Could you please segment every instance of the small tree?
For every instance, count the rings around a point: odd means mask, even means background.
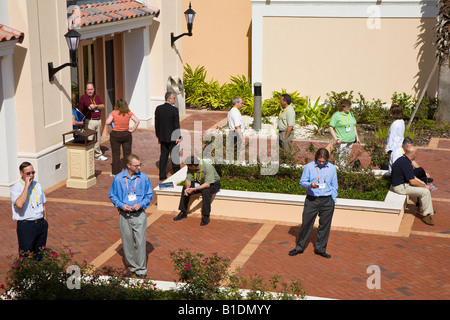
[[[436,27],[437,37],[437,56],[439,60],[438,106],[434,116],[437,123],[450,123],[450,66],[449,61],[450,39],[450,0],[438,0],[438,6],[439,10],[437,16],[437,23]]]

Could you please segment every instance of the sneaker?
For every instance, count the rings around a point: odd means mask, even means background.
[[[423,222],[428,225],[432,225],[433,227],[434,223],[432,219],[432,216],[431,215],[427,215],[421,218],[422,222]]]
[[[95,159],[98,160],[106,161],[108,158],[102,155],[98,157]]]

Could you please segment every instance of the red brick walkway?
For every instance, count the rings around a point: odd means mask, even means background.
[[[288,251],[292,249],[299,231],[299,225],[261,221],[235,220],[212,216],[211,224],[200,228],[200,218],[195,215],[178,222],[171,220],[176,212],[159,212],[156,207],[156,197],[147,211],[150,223],[147,234],[148,274],[153,280],[175,281],[176,277],[169,253],[183,247],[206,254],[217,253],[233,261],[252,246],[251,255],[244,259],[241,275],[248,276],[259,274],[267,279],[276,274],[281,275],[285,280],[302,279],[307,295],[339,299],[375,300],[384,299],[450,299],[450,216],[449,173],[450,140],[433,140],[428,148],[419,148],[418,160],[433,176],[438,189],[433,192],[433,203],[437,213],[434,217],[435,226],[427,226],[411,213],[413,206],[409,206],[404,219],[414,220],[405,232],[397,234],[380,234],[367,232],[349,232],[333,228],[329,241],[328,252],[333,256],[329,260],[313,254],[313,243],[317,234],[315,228],[310,237],[311,242],[303,254],[295,257],[288,256]],[[110,161],[96,161],[97,184],[88,190],[68,189],[63,183],[47,191],[49,219],[48,247],[57,248],[65,246],[73,250],[77,261],[102,263],[116,267],[123,267],[123,253],[118,245],[120,238],[117,212],[111,205],[108,194],[112,179],[109,175],[111,168]],[[14,223],[11,218],[11,200],[2,198],[0,202],[0,284],[5,282],[9,265],[17,250],[17,240]],[[153,129],[139,129],[134,133],[133,152],[139,155],[144,165],[142,170],[149,175],[153,186],[159,182],[157,164],[160,153]],[[187,111],[187,116],[182,119],[182,128],[193,131],[195,121],[202,121],[202,131],[220,124],[226,117],[226,112]],[[366,282],[372,273],[368,273],[368,266],[377,265],[381,271],[381,289],[368,289]],[[109,141],[103,141],[102,146],[107,156],[111,155]],[[300,148],[305,149],[309,141],[298,141]],[[316,142],[321,146],[327,143]]]

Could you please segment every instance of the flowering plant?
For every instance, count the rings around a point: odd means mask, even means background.
[[[6,289],[8,293],[6,298],[23,299],[58,299],[63,296],[63,291],[67,290],[66,282],[71,274],[65,272],[68,267],[73,264],[71,261],[73,254],[71,249],[67,249],[59,252],[43,247],[38,254],[28,253],[19,255],[12,263],[9,269]],[[78,266],[81,270],[85,271],[87,266]]]
[[[171,252],[172,259],[174,263],[174,269],[178,272],[180,285],[179,286],[179,291],[184,298],[193,299],[234,299],[238,300],[247,299],[253,300],[294,299],[303,299],[305,295],[301,282],[297,280],[293,280],[289,284],[281,279],[278,275],[273,276],[268,282],[258,275],[253,276],[248,279],[239,275],[239,268],[230,272],[230,260],[219,256],[215,253],[208,257],[201,253],[192,254],[188,249],[180,249],[175,252]]]

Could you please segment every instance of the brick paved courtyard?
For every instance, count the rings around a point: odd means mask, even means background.
[[[438,188],[432,194],[434,207],[437,213],[434,217],[435,226],[424,225],[414,213],[414,205],[409,203],[399,233],[381,233],[333,228],[327,251],[333,256],[329,260],[313,254],[314,230],[311,235],[311,241],[303,254],[293,257],[288,256],[288,251],[293,249],[300,225],[255,220],[231,219],[212,215],[210,224],[205,227],[200,227],[200,216],[193,214],[187,219],[176,222],[171,219],[178,213],[157,211],[155,196],[147,212],[149,218],[147,235],[148,277],[155,280],[174,281],[176,277],[170,257],[170,252],[182,247],[207,254],[214,253],[230,258],[232,265],[241,267],[241,274],[247,276],[258,274],[268,278],[279,273],[285,280],[296,279],[302,280],[307,295],[337,299],[382,300],[450,299],[450,209],[449,166],[450,140],[433,139],[428,147],[420,148],[417,159],[432,175]],[[124,267],[118,225],[118,215],[107,196],[112,180],[109,175],[111,168],[110,159],[104,162],[96,160],[97,184],[87,190],[69,189],[62,183],[46,191],[49,227],[48,247],[55,248],[65,246],[75,251],[75,260],[88,262],[98,266],[106,265]],[[9,266],[17,251],[16,223],[11,220],[11,201],[6,198],[0,198],[0,283],[4,283]],[[133,152],[139,155],[143,164],[142,171],[148,174],[154,187],[159,183],[157,164],[159,157],[159,146],[156,142],[153,128],[136,130],[133,140]],[[194,121],[201,121],[203,130],[223,124],[227,113],[189,110],[181,122],[182,129],[194,130]],[[381,289],[368,289],[366,282],[371,273],[367,272],[370,265],[377,265],[381,271]],[[101,144],[107,157],[111,157],[110,146],[107,139]],[[310,141],[295,141],[304,150]],[[299,209],[299,224],[302,215]]]

